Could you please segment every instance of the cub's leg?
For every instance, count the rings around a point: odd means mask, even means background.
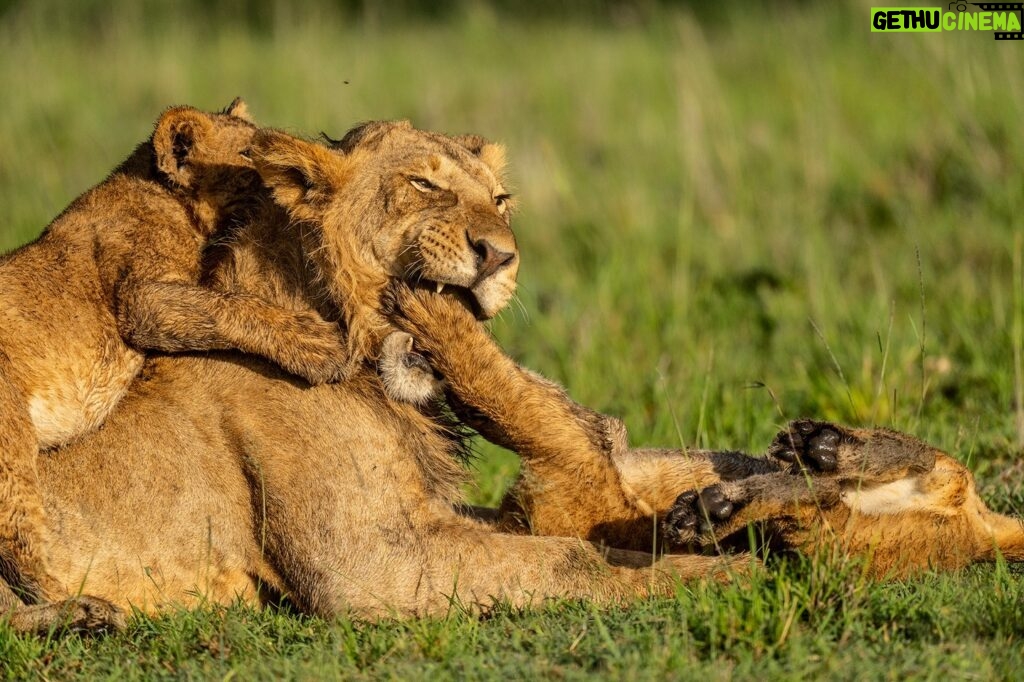
[[[733,451],[674,450],[668,449],[620,449],[612,453],[613,461],[626,488],[634,493],[642,507],[651,510],[643,536],[649,543],[652,537],[651,529],[668,514],[682,491],[699,490],[724,481],[733,481],[761,474],[781,472],[781,466],[773,460]],[[544,500],[535,491],[546,486],[546,481],[537,481],[535,476],[521,475],[502,502],[499,515],[501,527],[510,530],[526,530],[530,527],[522,509]]]
[[[9,363],[0,350],[0,576],[14,586],[22,599],[29,603],[55,599],[66,594],[59,583],[50,573],[47,558],[50,540],[37,471],[38,443],[35,428],[28,412],[27,401],[21,389],[13,382]]]
[[[444,380],[435,371],[424,357],[415,350],[413,337],[407,333],[395,331],[388,335],[382,344],[378,359],[378,371],[387,394],[394,400],[415,405],[423,405],[444,395]]]
[[[149,281],[128,277],[117,286],[117,315],[120,334],[128,343],[138,348],[168,352],[236,349],[268,359],[289,372],[316,384],[343,380],[363,361],[363,354],[350,346],[337,324],[324,320],[312,311],[295,311],[272,305],[260,298],[249,294],[217,292],[188,282],[168,281]]]
[[[699,490],[723,481],[734,481],[756,475],[778,472],[782,469],[775,461],[734,451],[673,450],[667,449],[634,449],[615,452],[613,459],[625,484],[649,507],[661,518],[672,507],[681,491]]]
[[[787,473],[768,473],[716,484],[698,491],[688,491],[679,495],[663,522],[664,535],[669,542],[682,545],[693,543],[710,546],[752,523],[760,521],[791,519],[799,530],[805,529],[824,511],[833,508],[841,502],[842,488],[838,481],[831,478],[807,479]]]
[[[779,473],[769,473],[714,485],[697,492],[689,491],[680,495],[665,521],[665,534],[675,542],[710,542],[727,536],[751,522],[789,518],[794,519],[794,533],[807,529],[820,517],[835,516],[837,521],[846,517],[847,508],[838,504],[896,481],[907,481],[909,494],[916,495],[923,476],[934,469],[937,451],[918,439],[890,430],[853,430],[820,421],[798,420],[777,435],[769,449],[769,456],[778,460],[786,470]],[[921,504],[915,499],[894,502],[903,505]],[[794,535],[794,542],[802,542]]]
[[[402,286],[391,292],[399,315],[394,323],[412,336],[448,384],[450,397],[460,415],[467,414],[470,425],[479,425],[483,435],[517,452],[523,460],[523,476],[531,494],[519,498],[520,509],[535,534],[573,536],[633,549],[651,549],[653,526],[649,510],[624,486],[610,453],[623,446],[624,432],[620,423],[575,404],[560,387],[526,370],[507,357],[461,303],[451,298]]]
[[[883,483],[925,473],[933,469],[936,461],[936,449],[911,436],[887,429],[849,429],[825,422],[804,419],[791,422],[786,429],[777,434],[768,451],[769,456],[788,464],[793,472],[804,471],[813,474],[824,474],[846,481],[860,481],[868,483]]]

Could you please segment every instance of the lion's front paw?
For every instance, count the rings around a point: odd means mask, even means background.
[[[839,464],[839,448],[843,440],[844,432],[841,428],[827,422],[804,419],[791,422],[787,429],[777,434],[768,451],[768,455],[792,465],[796,471],[809,471],[815,473],[832,473],[837,471]]]
[[[738,508],[738,504],[728,498],[723,488],[719,485],[714,485],[699,491],[688,491],[679,495],[664,519],[662,527],[665,538],[671,543],[680,545],[694,542],[705,544],[713,539],[716,528],[722,523],[730,519]]]
[[[64,603],[65,613],[67,617],[66,626],[70,629],[77,631],[98,634],[123,631],[126,626],[126,619],[123,611],[109,602],[101,598],[86,596],[79,596],[69,599]]]
[[[405,332],[392,332],[383,342],[378,363],[378,368],[385,390],[392,399],[417,405],[422,405],[440,396],[444,387],[444,380],[433,368],[425,357],[416,351],[413,337]]]

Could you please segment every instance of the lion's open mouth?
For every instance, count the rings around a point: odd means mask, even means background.
[[[429,280],[420,280],[415,282],[408,282],[410,287],[418,289],[427,289],[438,293],[447,292],[457,298],[467,309],[471,311],[478,320],[484,320],[488,318],[484,312],[483,308],[476,295],[471,289],[463,286]]]

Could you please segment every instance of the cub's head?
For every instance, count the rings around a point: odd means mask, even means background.
[[[380,295],[389,278],[399,278],[418,285],[457,287],[479,318],[490,318],[503,308],[514,293],[519,262],[517,246],[510,227],[511,197],[503,185],[504,149],[477,136],[454,137],[415,129],[405,121],[365,123],[328,145],[306,142],[276,131],[262,130],[253,141],[253,160],[264,181],[295,222],[314,227],[303,231],[309,256],[315,260],[349,320],[350,335],[356,318],[380,324]]]
[[[209,113],[187,106],[178,106],[167,109],[158,119],[150,142],[158,176],[167,187],[190,201],[200,218],[211,230],[236,209],[252,200],[263,185],[248,155],[253,138],[258,129],[249,116],[245,103],[238,97],[220,113]]]

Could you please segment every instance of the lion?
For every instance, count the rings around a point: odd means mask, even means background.
[[[718,547],[750,524],[761,523],[778,546],[812,552],[830,544],[847,554],[866,558],[866,571],[878,578],[901,578],[928,570],[955,570],[977,561],[1024,561],[1024,523],[1019,519],[992,512],[978,494],[974,480],[968,469],[952,457],[907,434],[885,429],[851,429],[805,418],[793,422],[775,438],[760,468],[722,478],[718,483],[702,482],[705,488],[681,493],[664,518],[665,532],[677,543],[693,542],[704,547]]]
[[[314,384],[341,379],[351,369],[340,326],[310,311],[285,310],[255,296],[211,291],[199,282],[204,246],[228,233],[235,222],[244,219],[261,182],[245,153],[257,131],[240,98],[219,114],[208,114],[190,107],[171,107],[160,116],[152,135],[101,183],[75,200],[32,242],[0,259],[0,500],[0,570],[26,601],[47,601],[67,596],[62,583],[52,573],[47,559],[50,543],[35,466],[39,451],[62,446],[102,425],[142,369],[146,351],[174,352],[233,348],[264,357]]]

